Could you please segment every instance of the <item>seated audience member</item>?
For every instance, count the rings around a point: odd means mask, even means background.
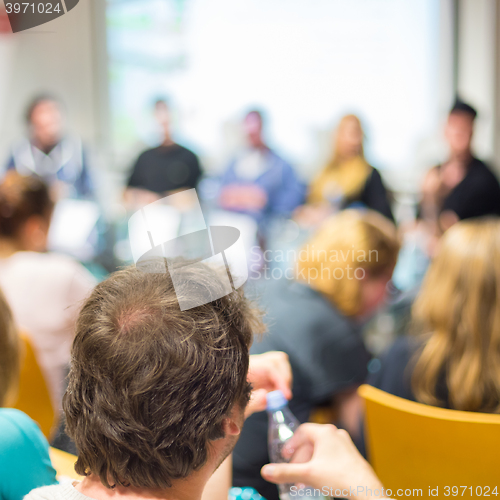
[[[424,182],[420,213],[422,219],[437,227],[432,230],[439,234],[459,220],[488,215],[500,215],[500,186],[498,180],[486,164],[473,155],[471,148],[476,110],[469,105],[457,99],[449,114],[445,129],[445,137],[449,146],[450,155],[448,161],[433,168],[427,175]]]
[[[243,123],[247,147],[230,163],[222,177],[222,186],[219,199],[219,205],[224,209],[246,214],[253,217],[258,223],[264,223],[271,218],[278,216],[288,217],[304,200],[305,188],[290,165],[267,146],[263,137],[263,116],[258,110],[248,112]]]
[[[43,95],[35,98],[28,108],[26,117],[29,128],[29,137],[23,139],[12,148],[12,152],[7,164],[7,169],[16,171],[23,176],[38,175],[53,191],[54,197],[93,198],[93,189],[88,166],[88,155],[79,138],[68,135],[64,130],[62,106],[56,98],[48,95]]]
[[[359,118],[354,115],[347,115],[342,118],[336,132],[335,147],[332,158],[311,184],[307,203],[319,209],[324,208],[332,210],[345,208],[354,205],[361,205],[373,210],[377,211],[392,221],[394,221],[388,194],[378,170],[368,164],[365,159],[363,149],[364,133]]]
[[[303,424],[285,446],[284,454],[288,456],[292,463],[286,464],[267,464],[262,469],[262,476],[268,481],[276,484],[293,483],[299,485],[304,484],[321,491],[325,497],[349,498],[351,500],[367,500],[373,498],[380,499],[386,497],[386,492],[372,468],[359,453],[347,432],[331,425]]]
[[[21,500],[33,489],[39,487],[56,483],[56,474],[51,464],[48,452],[48,444],[38,426],[26,415],[20,411],[4,407],[15,392],[19,374],[20,342],[10,309],[0,291],[0,499],[5,500]]]
[[[193,152],[173,141],[171,127],[171,112],[167,102],[160,100],[155,103],[155,116],[161,128],[163,136],[163,143],[155,148],[144,151],[136,161],[125,192],[125,202],[132,208],[149,204],[176,191],[187,189],[196,188],[202,174],[198,158]]]
[[[413,320],[419,336],[401,337],[381,360],[381,369],[369,380],[372,385],[397,396],[427,404],[451,409],[489,413],[500,413],[500,327],[500,219],[479,220],[459,222],[447,231],[441,239],[438,251],[429,269],[413,308]]]
[[[355,436],[359,431],[357,411],[360,400],[356,393],[358,385],[365,381],[370,356],[365,347],[361,335],[362,324],[384,300],[387,284],[390,279],[397,259],[399,245],[395,226],[386,218],[373,211],[345,210],[331,217],[298,254],[296,280],[271,283],[263,297],[269,333],[252,346],[251,352],[281,351],[288,354],[293,374],[293,397],[290,402],[290,409],[301,422],[308,421],[312,410],[318,405],[332,401],[338,409],[339,423]],[[277,489],[259,477],[258,472],[269,459],[267,449],[267,415],[259,412],[248,419],[234,453],[234,486],[252,486],[268,500],[278,499]]]
[[[240,434],[253,381],[254,388],[264,392],[282,387],[289,392],[290,371],[284,355],[274,353],[271,364],[268,357],[255,357],[249,362],[249,348],[254,334],[263,331],[260,316],[240,290],[224,296],[225,290],[217,272],[200,263],[176,269],[175,288],[169,273],[147,273],[133,267],[117,272],[96,287],[80,312],[72,352],[72,363],[64,405],[68,432],[80,450],[75,470],[85,478],[80,482],[42,488],[31,492],[26,500],[70,498],[80,499],[129,498],[179,498],[200,499],[209,478],[230,454]],[[209,297],[223,297],[182,312],[178,306],[188,298],[201,304]],[[253,398],[253,410],[262,410],[265,398]],[[220,471],[229,470],[224,464]]]
[[[46,252],[48,235],[53,205],[46,185],[37,176],[25,177],[10,171],[0,185],[0,285],[13,312],[16,323],[31,338],[40,367],[44,373],[55,409],[60,409],[64,378],[70,358],[70,350],[79,303],[87,296],[96,282],[84,267],[69,257]]]

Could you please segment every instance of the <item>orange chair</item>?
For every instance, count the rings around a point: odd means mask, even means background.
[[[366,434],[368,454],[372,465],[385,487],[391,489],[394,499],[398,496],[397,491],[410,492],[411,496],[434,498],[490,496],[495,497],[500,493],[500,464],[498,458],[500,447],[500,415],[474,413],[437,408],[399,398],[367,385],[359,387],[359,395],[365,400],[366,412]]]
[[[21,333],[21,366],[18,390],[15,395],[11,398],[7,406],[21,410],[37,422],[44,435],[49,439],[52,433],[57,427],[58,417],[53,407],[45,379],[37,360],[30,339],[25,335]]]
[[[52,464],[57,474],[57,479],[60,480],[63,478],[68,478],[81,481],[82,477],[78,475],[75,471],[74,467],[77,457],[73,455],[52,447],[49,450],[49,452]]]

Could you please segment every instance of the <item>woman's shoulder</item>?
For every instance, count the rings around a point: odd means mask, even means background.
[[[372,360],[370,368],[369,384],[391,394],[407,399],[415,400],[411,387],[411,378],[413,370],[413,359],[416,352],[418,351],[420,343],[415,337],[409,336],[404,336],[397,339],[387,351],[384,355],[377,359]]]
[[[366,180],[362,195],[361,194],[362,198],[371,197],[383,194],[385,197],[386,190],[383,178],[379,170],[375,167],[369,165],[369,171]]]
[[[369,172],[367,178],[366,184],[368,185],[373,184],[378,184],[383,183],[383,179],[381,174],[379,170],[375,167],[371,165],[369,165]]]
[[[17,428],[22,429],[34,427],[37,427],[35,422],[27,415],[21,411],[16,409],[10,408],[0,408],[0,434],[5,434],[4,430],[7,429],[11,430]]]
[[[17,449],[24,442],[28,443],[37,440],[44,442],[45,440],[37,424],[27,415],[19,410],[7,408],[2,408],[0,411],[0,447],[3,451],[7,448],[13,447]]]
[[[41,461],[40,456],[48,460],[48,444],[38,425],[27,415],[18,410],[12,409],[0,409],[0,469],[8,468],[18,462],[26,462],[28,466],[31,456]]]
[[[83,267],[79,262],[68,256],[63,254],[52,252],[43,252],[21,251],[16,253],[7,259],[4,259],[4,262],[12,267],[17,265],[39,267],[56,267],[62,269],[79,269]]]
[[[81,276],[86,278],[92,282],[94,281],[90,272],[81,263],[69,256],[63,254],[52,252],[41,253],[37,252],[18,252],[7,260],[10,261],[5,263],[6,268],[12,273],[16,273],[16,270],[23,275],[32,274],[34,278],[36,276],[44,277],[49,275],[53,284],[62,280],[64,282],[71,280],[76,276]]]
[[[56,472],[52,466],[49,455],[49,445],[36,423],[24,413],[13,409],[0,409],[0,498],[22,498],[33,489],[42,486],[56,483]]]
[[[267,292],[267,302],[273,312],[278,311],[284,316],[288,317],[299,318],[303,321],[315,323],[325,323],[335,325],[338,329],[339,325],[351,326],[352,322],[345,316],[324,296],[305,282],[294,280],[279,280],[271,286]]]
[[[411,357],[417,349],[419,345],[419,341],[416,337],[409,335],[403,335],[395,340],[388,350],[386,356],[389,357],[405,357],[403,358]]]
[[[301,360],[311,356],[311,363],[314,363],[314,358],[320,354],[325,358],[347,352],[364,352],[364,345],[360,334],[361,326],[344,315],[329,301],[319,292],[315,290],[305,283],[292,281],[273,286],[264,305],[266,312],[265,318],[268,326],[268,333],[264,338],[265,344],[272,343],[274,350],[284,350],[290,354],[294,351]],[[324,362],[331,365],[331,359]]]

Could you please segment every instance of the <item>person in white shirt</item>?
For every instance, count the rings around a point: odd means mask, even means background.
[[[0,185],[0,285],[13,312],[16,323],[31,338],[39,364],[46,379],[54,408],[60,409],[63,389],[63,382],[70,358],[70,351],[78,309],[96,282],[92,275],[78,262],[66,256],[47,252],[47,240],[53,206],[47,186],[36,176],[26,177],[10,171]]]

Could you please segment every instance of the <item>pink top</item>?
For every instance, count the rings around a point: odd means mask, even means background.
[[[82,304],[96,283],[95,279],[82,265],[70,258],[62,255],[51,253],[17,252],[8,258],[0,259],[0,285],[13,312],[14,318],[19,328],[24,331],[31,339],[41,368],[44,373],[55,409],[60,409],[65,370],[70,360],[70,351],[73,338],[76,318]]]

